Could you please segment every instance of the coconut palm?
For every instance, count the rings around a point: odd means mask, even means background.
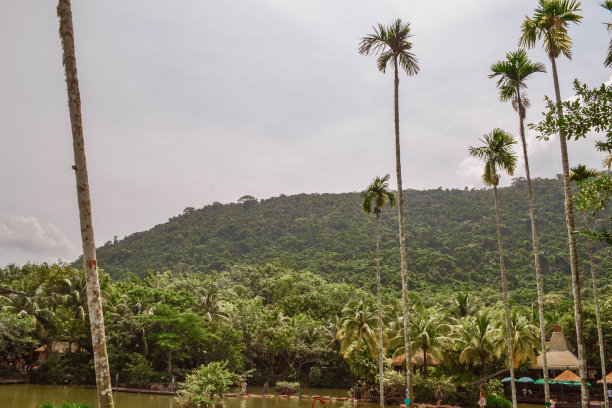
[[[510,337],[512,341],[513,364],[515,368],[522,362],[527,360],[536,361],[537,356],[535,351],[540,347],[538,336],[535,335],[536,329],[531,321],[524,315],[518,307],[512,309],[510,317]],[[501,321],[498,340],[496,343],[495,352],[498,357],[506,354],[506,341],[507,335],[505,326]]]
[[[484,144],[482,146],[469,148],[469,152],[471,156],[479,158],[485,162],[484,172],[482,178],[485,184],[493,187],[496,219],[497,235],[499,253],[501,278],[505,318],[507,347],[508,351],[508,363],[510,371],[513,408],[517,408],[516,392],[513,363],[513,356],[512,341],[510,337],[511,332],[507,285],[502,242],[500,214],[499,209],[497,187],[499,183],[500,177],[497,170],[504,170],[510,175],[514,174],[517,158],[511,147],[517,143],[512,136],[501,129],[497,128],[488,134],[484,135],[484,139],[479,140]]]
[[[570,23],[579,23],[582,17],[579,13],[581,3],[575,0],[540,0],[532,18],[527,16],[522,26],[522,34],[518,44],[533,48],[538,40],[542,40],[545,49],[551,62],[558,118],[563,120],[563,115],[556,62],[557,58],[562,54],[571,60],[571,51],[572,41],[566,30]],[[574,212],[572,198],[566,135],[564,129],[560,127],[559,134],[565,201],[566,223],[568,235],[572,281],[579,367],[581,382],[582,408],[589,408],[589,392],[587,386],[587,371],[582,316],[582,306],[578,265],[578,258],[576,242]]]
[[[373,358],[377,355],[378,342],[375,330],[378,321],[377,315],[373,313],[373,303],[368,299],[350,302],[342,311],[342,315],[336,337],[340,343],[340,351],[347,359],[353,352],[360,352],[365,346]]]
[[[594,299],[598,337],[600,358],[603,376],[603,386],[604,402],[605,408],[609,408],[609,402],[607,389],[606,372],[604,345],[603,334],[601,322],[599,303],[598,289],[592,245],[592,241],[589,232],[589,219],[586,211],[582,213],[587,234],[587,246],[589,255],[592,283]],[[580,165],[571,169],[570,179],[576,183],[579,188],[587,180],[591,178],[599,177],[600,173],[594,169],[587,169],[585,165]]]
[[[453,296],[453,301],[454,307],[451,312],[455,318],[461,318],[469,316],[472,312],[473,306],[472,306],[470,294],[466,292],[466,293],[459,292]]]
[[[500,91],[500,98],[501,102],[512,101],[513,108],[518,112],[519,120],[519,126],[526,176],[531,226],[535,270],[538,299],[538,308],[540,324],[540,342],[542,346],[544,388],[545,401],[550,401],[550,393],[548,379],[548,369],[545,346],[546,342],[544,327],[543,292],[539,254],[539,245],[536,228],[531,180],[524,126],[525,110],[529,106],[529,102],[521,91],[526,88],[526,81],[532,74],[540,72],[547,72],[543,64],[530,61],[525,50],[520,49],[506,54],[506,59],[497,62],[491,66],[490,78],[498,78],[497,85]]]
[[[88,305],[94,357],[99,408],[109,408],[114,407],[106,346],[104,322],[100,289],[91,211],[91,205],[82,125],[80,93],[78,83],[71,6],[70,0],[59,0],[57,10],[60,23],[59,31],[63,53],[63,62],[67,87],[68,103],[72,130],[74,157],[75,162],[73,167],[75,171],[84,263],[86,274]]]
[[[404,333],[405,350],[409,350],[406,354],[406,378],[409,397],[412,397],[412,382],[409,351],[410,337],[409,304],[407,277],[407,256],[405,242],[405,230],[404,225],[402,183],[400,152],[399,125],[399,103],[398,99],[399,79],[398,69],[401,67],[408,75],[416,75],[420,69],[415,55],[411,52],[412,44],[409,40],[411,36],[410,23],[404,23],[400,18],[388,26],[380,24],[373,28],[374,32],[362,38],[358,50],[360,54],[365,55],[373,54],[378,56],[377,66],[380,71],[385,73],[388,65],[392,64],[394,68],[394,111],[395,133],[396,171],[397,182],[399,233],[401,264]]]
[[[227,322],[231,321],[229,315],[224,309],[223,302],[224,298],[218,290],[213,288],[209,289],[193,289],[192,291],[196,298],[196,303],[193,311],[200,312],[208,322],[216,322],[222,320]]]
[[[380,266],[380,214],[387,203],[394,207],[396,203],[395,194],[389,190],[388,181],[391,175],[387,174],[383,178],[377,177],[374,180],[361,194],[363,211],[369,214],[375,213],[376,217],[376,272],[377,288],[378,346],[379,356],[378,361],[379,369],[380,405],[384,408],[384,390],[383,365],[384,361],[383,344],[383,327],[382,308],[381,289]]]
[[[606,58],[604,62],[604,66],[608,67],[612,67],[612,39],[611,39]],[[612,12],[612,0],[607,0],[603,2],[602,1],[601,6],[611,12]],[[612,32],[612,23],[606,23],[609,32]]]
[[[459,360],[462,363],[471,362],[477,362],[481,368],[481,378],[483,382],[486,375],[486,363],[493,359],[494,351],[494,340],[498,330],[493,326],[491,317],[486,310],[476,315],[474,319],[465,320],[457,326],[459,343],[460,341],[462,348]]]
[[[412,351],[421,351],[423,358],[423,363],[422,370],[424,376],[427,376],[428,354],[441,361],[443,354],[443,350],[447,345],[451,343],[451,339],[446,335],[450,330],[448,324],[444,323],[439,312],[428,310],[423,313],[416,316],[411,325],[411,339],[412,337],[411,347]]]

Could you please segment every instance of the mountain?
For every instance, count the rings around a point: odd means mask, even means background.
[[[362,212],[359,193],[303,194],[258,200],[246,195],[237,203],[208,205],[200,209],[186,208],[183,213],[147,231],[135,233],[115,243],[109,242],[98,248],[98,261],[103,270],[116,279],[127,278],[132,274],[143,276],[147,270],[206,271],[223,270],[235,264],[257,264],[274,263],[300,270],[310,270],[332,281],[345,282],[372,289],[374,285],[375,218]],[[492,190],[438,189],[422,191],[407,190],[405,194],[406,232],[410,279],[410,288],[422,290],[498,288],[499,273]],[[538,233],[541,243],[541,262],[546,290],[565,290],[571,286],[563,198],[562,181],[549,179],[537,179],[533,181]],[[505,249],[510,288],[527,296],[533,296],[535,284],[529,214],[525,180],[517,177],[509,187],[500,189],[503,243]],[[397,209],[388,207],[382,211],[381,261],[383,285],[391,292],[399,291],[400,286]],[[612,281],[610,248],[604,244],[596,244],[596,257],[602,285]],[[588,266],[584,238],[580,238],[582,274],[586,276]],[[606,213],[591,224],[595,229],[611,215]]]

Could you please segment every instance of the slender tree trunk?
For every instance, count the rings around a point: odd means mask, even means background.
[[[604,342],[601,321],[598,294],[598,289],[592,245],[591,237],[587,235],[587,245],[589,254],[592,282],[594,300],[595,306],[596,318],[601,366],[604,400],[604,404],[605,408],[609,408],[608,389],[606,376],[607,372],[606,367],[606,362],[604,348]],[[590,230],[587,213],[583,213],[584,220],[587,234]]]
[[[579,366],[579,372],[581,379],[581,402],[582,408],[590,408],[590,403],[589,391],[587,384],[588,377],[583,330],[581,290],[580,285],[580,279],[578,267],[578,258],[575,231],[574,213],[570,181],[569,176],[569,165],[567,149],[566,137],[564,129],[560,126],[559,135],[562,164],[564,189],[565,199],[564,203],[565,207],[570,256],[570,262],[574,303],[574,308]],[[554,85],[558,116],[562,120],[563,114],[555,58],[550,58],[552,66]]]
[[[385,399],[384,398],[384,380],[383,376],[384,372],[383,334],[382,329],[383,324],[382,313],[381,283],[380,270],[380,253],[379,249],[380,243],[380,225],[379,223],[380,211],[377,211],[376,216],[376,276],[377,282],[378,324],[378,330],[379,372],[380,380],[379,378],[380,404],[381,408],[384,408]]]
[[[504,260],[502,243],[501,226],[498,198],[498,194],[497,185],[494,185],[495,210],[496,216],[497,235],[499,254],[501,278],[503,297],[506,332],[506,338],[508,353],[508,361],[511,380],[512,408],[517,408],[516,389],[514,371],[514,360],[512,343],[511,332],[510,316],[507,285],[505,265]]]
[[[408,397],[412,400],[413,393],[410,345],[410,329],[408,288],[407,265],[407,257],[405,241],[405,235],[403,205],[402,181],[401,170],[399,127],[399,108],[398,93],[399,85],[398,66],[397,59],[394,59],[394,70],[395,74],[394,85],[394,108],[395,130],[396,164],[396,174],[398,189],[398,207],[399,233],[401,264],[402,290],[404,331],[406,366],[406,377],[408,393]]]
[[[550,401],[550,391],[548,379],[548,368],[546,350],[546,343],[544,319],[543,298],[543,290],[539,254],[539,244],[537,235],[536,226],[530,171],[524,127],[524,109],[521,97],[520,90],[516,90],[519,104],[519,111],[520,133],[522,145],[528,191],[528,195],[532,237],[537,290],[538,300],[538,306],[542,360],[542,367],[544,383],[545,402]]]
[[[60,28],[59,32],[62,44],[66,80],[73,140],[76,182],[86,280],[87,297],[94,358],[99,408],[110,408],[114,407],[106,346],[104,322],[99,282],[94,235],[92,224],[91,204],[82,125],[80,93],[78,83],[74,41],[74,35],[70,0],[59,0],[57,11],[60,22]]]

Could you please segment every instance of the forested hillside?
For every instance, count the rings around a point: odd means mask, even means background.
[[[238,203],[209,205],[200,209],[188,208],[180,215],[147,231],[135,233],[115,243],[108,242],[98,249],[99,265],[114,278],[124,278],[134,274],[142,277],[146,270],[159,271],[169,270],[220,271],[238,263],[257,265],[270,263],[301,270],[305,269],[324,276],[330,281],[345,282],[370,289],[374,286],[375,217],[363,213],[359,193],[338,194],[304,194],[259,200],[246,197]],[[411,289],[425,290],[462,289],[498,286],[499,273],[492,190],[440,189],[423,191],[407,190],[405,197],[407,241]],[[539,179],[533,182],[538,230],[541,243],[541,261],[547,291],[564,289],[570,286],[566,227],[564,217],[562,184],[559,180]],[[535,289],[528,205],[526,198],[526,181],[516,178],[511,187],[500,189],[503,232],[510,288],[529,298]],[[385,208],[382,214],[382,228],[381,253],[383,284],[388,291],[399,291],[400,283],[396,208]],[[600,243],[596,248],[596,258],[602,285],[612,280],[610,248]],[[580,237],[582,272],[586,276],[587,261],[585,239]]]

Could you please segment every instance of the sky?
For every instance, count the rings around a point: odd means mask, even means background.
[[[421,70],[415,77],[400,73],[400,122],[403,186],[412,189],[481,187],[482,165],[467,154],[467,149],[496,126],[518,136],[518,118],[509,103],[499,103],[495,80],[487,78],[492,64],[516,49],[522,23],[538,4],[535,0],[364,1],[360,0],[235,0],[212,1],[108,0],[101,2],[73,1],[73,18],[95,236],[97,245],[164,223],[187,207],[200,208],[216,201],[229,204],[248,194],[260,199],[286,194],[363,191],[375,176],[391,173],[391,186],[396,185],[393,109],[393,73],[377,71],[375,57],[357,53],[358,42],[378,23],[389,24],[397,18],[411,23],[413,49]],[[69,116],[55,4],[48,0],[9,0],[0,2],[0,236],[0,265],[76,259],[81,251]],[[602,62],[611,37],[602,22],[612,20],[612,16],[595,1],[583,1],[583,21],[569,30],[574,43],[572,60],[558,59],[562,98],[571,97],[574,77],[593,87],[612,79]],[[533,177],[552,177],[561,172],[558,139],[542,142],[528,131],[530,163]],[[551,74],[536,74],[527,84],[532,107],[527,113],[527,123],[539,121],[544,110],[543,95],[554,95]],[[579,163],[600,169],[603,155],[594,149],[595,136],[569,145],[570,167]],[[528,52],[531,59],[551,66],[540,44]],[[515,177],[525,175],[520,161]],[[512,181],[507,175],[501,182],[506,185]]]

